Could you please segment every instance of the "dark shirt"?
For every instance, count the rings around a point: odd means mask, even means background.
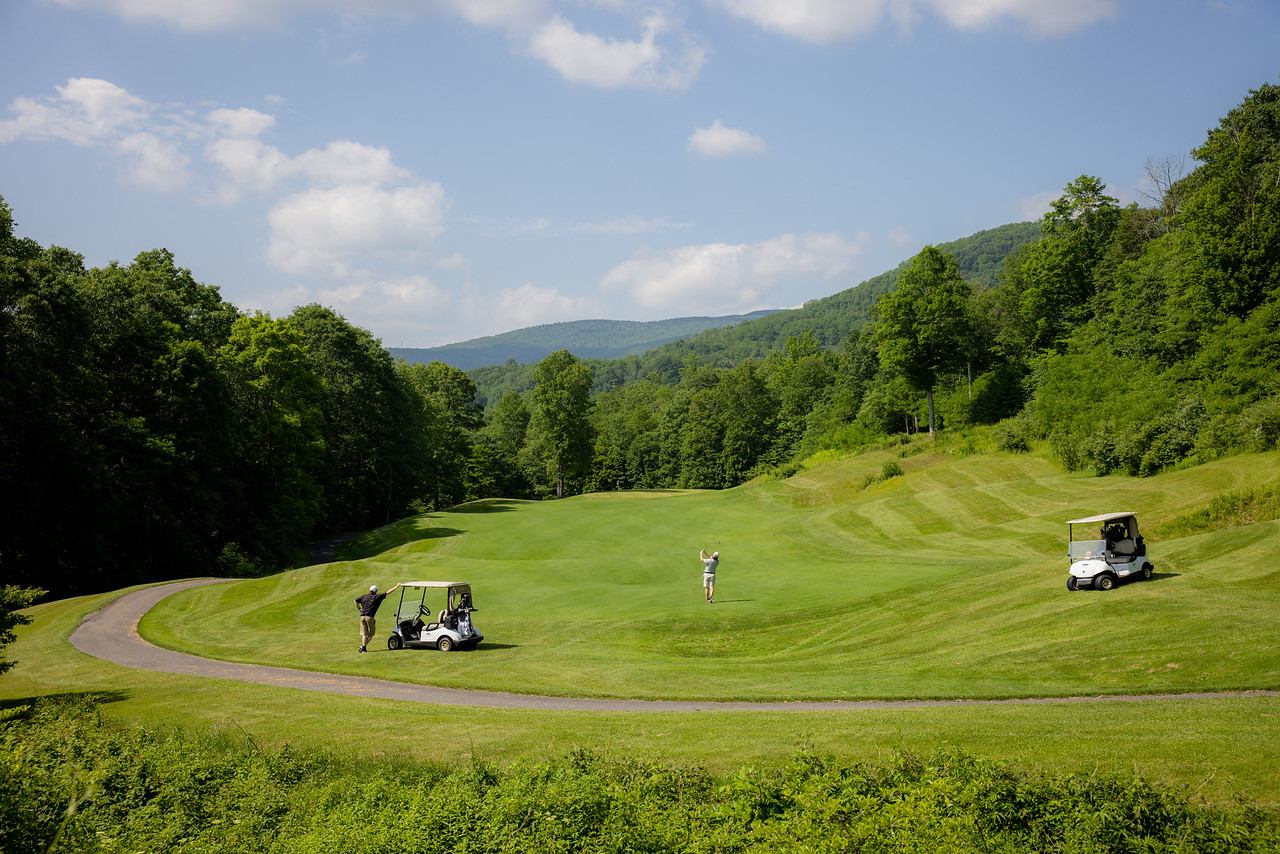
[[[356,604],[360,607],[360,615],[370,617],[375,616],[380,605],[388,594],[386,593],[374,593],[370,592],[354,600]]]

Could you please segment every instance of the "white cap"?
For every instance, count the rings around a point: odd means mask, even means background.
[[[718,550],[717,552],[713,552],[713,558],[718,558],[719,556]]]
[[[375,592],[375,594],[378,590],[378,586],[375,584],[370,586],[370,592]]]

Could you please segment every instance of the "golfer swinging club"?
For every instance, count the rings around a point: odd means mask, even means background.
[[[709,557],[707,549],[700,550],[700,559],[704,565],[703,582],[704,580],[704,590],[707,603],[713,603],[716,573],[719,559],[719,555],[718,551],[712,552]]]

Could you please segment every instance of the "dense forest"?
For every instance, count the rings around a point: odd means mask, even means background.
[[[1043,447],[1069,469],[1140,476],[1247,448],[1274,448],[1280,426],[1280,87],[1265,84],[1227,114],[1192,154],[1198,165],[1184,175],[1180,158],[1148,161],[1149,206],[1120,206],[1099,179],[1084,175],[1070,183],[1038,225],[1005,227],[963,247],[929,246],[895,272],[797,310],[702,334],[624,359],[593,363],[561,350],[535,364],[471,371],[394,360],[377,339],[322,305],[302,306],[285,318],[239,312],[163,251],[144,252],[128,264],[88,270],[76,252],[19,238],[11,211],[0,201],[0,478],[9,511],[0,521],[0,572],[8,583],[74,594],[173,576],[258,573],[296,561],[309,540],[480,497],[552,497],[585,491],[650,487],[724,488],[765,473],[787,473],[813,452],[846,450],[908,432],[985,428],[992,444],[1011,452]]]

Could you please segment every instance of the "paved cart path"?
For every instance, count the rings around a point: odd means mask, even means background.
[[[1240,693],[1218,692],[1150,695],[982,700],[738,702],[594,699],[511,694],[435,687],[364,677],[322,673],[278,667],[218,661],[156,647],[140,637],[137,630],[140,618],[165,597],[183,590],[231,579],[197,579],[161,585],[129,593],[87,616],[70,637],[72,645],[86,654],[135,669],[223,679],[336,694],[456,706],[571,711],[653,712],[722,711],[826,711],[926,707],[1199,699],[1280,695],[1280,691],[1259,691]]]

